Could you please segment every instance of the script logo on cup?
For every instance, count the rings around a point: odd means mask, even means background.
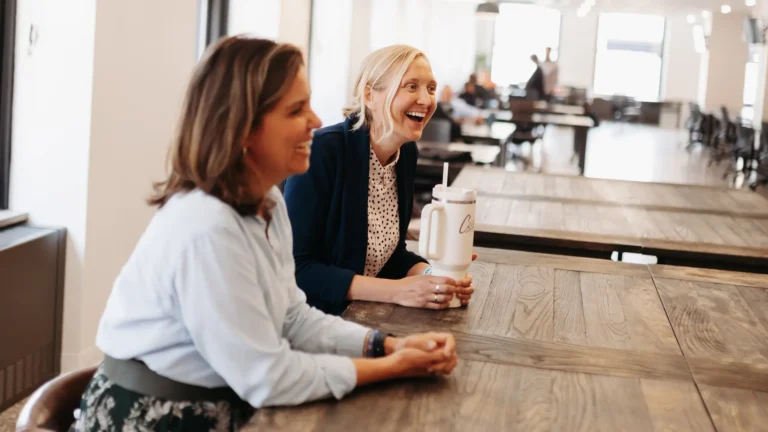
[[[472,216],[468,214],[464,219],[461,224],[459,231],[460,234],[464,234],[469,232],[474,231],[474,223],[471,217]]]

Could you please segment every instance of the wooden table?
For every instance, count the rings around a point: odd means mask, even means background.
[[[560,114],[577,115],[585,115],[585,110],[583,106],[576,105],[560,104],[551,104],[544,101],[538,101],[533,104],[535,112],[544,113]]]
[[[661,263],[703,267],[768,272],[768,200],[752,192],[708,187],[630,182],[547,175],[507,173],[502,170],[469,168],[460,173],[452,185],[474,189],[479,192],[477,207],[475,239],[476,245],[571,254],[595,257],[608,257],[613,252],[636,252],[656,256]],[[415,236],[419,226],[415,222],[409,231]]]
[[[460,152],[469,152],[473,161],[465,163],[453,162],[449,163],[449,173],[448,178],[449,184],[453,182],[464,167],[470,166],[473,164],[501,164],[501,150],[497,146],[481,144],[441,143],[437,142],[419,141],[417,145],[420,151],[431,149],[439,149]],[[443,166],[443,161],[424,158],[421,153],[417,163],[415,183],[416,181],[416,191],[431,191],[434,186],[442,182]]]
[[[504,142],[515,131],[516,127],[515,124],[495,122],[489,125],[485,124],[478,125],[466,123],[461,126],[463,137],[468,140],[482,142],[494,145],[498,145]]]
[[[354,302],[345,313],[345,318],[400,335],[427,330],[449,331],[457,337],[460,364],[451,377],[393,382],[359,389],[341,401],[323,401],[296,408],[267,409],[259,411],[251,423],[250,430],[399,430],[482,431],[490,430],[617,431],[703,431],[764,430],[768,416],[768,277],[691,269],[640,266],[589,259],[484,249],[478,249],[481,259],[470,267],[477,289],[469,308],[432,311],[376,303]]]
[[[426,141],[420,141],[416,143],[420,152],[424,150],[433,149],[447,150],[453,152],[466,152],[471,154],[472,162],[476,164],[484,164],[488,165],[495,164],[499,164],[501,152],[500,147],[494,145],[484,144],[445,143]],[[434,161],[419,157],[419,164],[427,164],[434,162],[438,164],[442,167],[442,162],[438,161]]]
[[[507,122],[517,124],[532,124],[553,125],[573,128],[574,133],[573,140],[574,140],[573,147],[574,154],[578,159],[578,164],[581,175],[584,173],[587,144],[588,132],[590,128],[595,126],[593,120],[589,117],[585,115],[563,114],[551,113],[498,111],[493,114],[495,122]]]
[[[503,167],[506,162],[507,154],[506,141],[513,134],[516,129],[516,125],[512,124],[497,123],[476,125],[467,123],[461,126],[462,134],[463,139],[471,142],[488,144],[499,148],[499,153],[497,159],[497,165]]]
[[[466,167],[457,177],[454,186],[473,189],[485,195],[529,200],[544,199],[557,202],[588,204],[614,205],[651,210],[668,210],[749,217],[768,218],[768,200],[761,196],[750,191],[703,186],[625,181],[587,178],[582,177],[506,171],[502,169]]]

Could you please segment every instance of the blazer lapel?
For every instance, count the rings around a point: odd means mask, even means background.
[[[346,205],[346,213],[342,216],[344,220],[342,224],[343,230],[340,235],[344,237],[343,244],[347,245],[347,253],[343,254],[345,262],[341,264],[359,274],[364,272],[367,249],[368,225],[368,211],[369,161],[370,147],[369,132],[365,126],[355,131],[350,131],[351,123],[349,117],[345,120],[346,146],[346,152],[349,157],[345,161],[347,171],[349,175],[346,179],[345,189],[347,189],[348,199]]]
[[[401,148],[400,159],[396,166],[397,185],[398,197],[398,208],[400,231],[400,241],[402,241],[408,228],[411,211],[410,210],[412,203],[407,201],[406,198],[409,195],[406,189],[414,180],[408,176],[407,166],[411,156],[408,151],[409,145],[407,142]]]

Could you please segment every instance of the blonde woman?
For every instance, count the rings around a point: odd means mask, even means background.
[[[472,294],[471,277],[458,281],[431,275],[429,266],[424,259],[406,250],[405,236],[412,212],[414,178],[418,154],[416,143],[436,109],[436,83],[429,62],[423,53],[409,46],[397,45],[375,51],[364,59],[356,85],[353,102],[344,112],[346,119],[341,123],[319,130],[313,139],[310,171],[291,178],[285,184],[285,197],[293,228],[297,283],[306,294],[310,304],[328,313],[340,314],[352,299],[394,303],[405,306],[435,309],[446,308],[455,294],[467,305]]]
[[[295,405],[325,397],[341,398],[357,386],[392,378],[451,372],[457,362],[452,336],[433,332],[397,339],[310,308],[295,282],[291,230],[285,204],[276,185],[290,175],[303,173],[308,169],[311,134],[321,123],[309,105],[309,86],[301,54],[296,47],[265,40],[234,37],[224,39],[211,48],[197,68],[188,89],[177,136],[171,150],[172,167],[168,179],[158,184],[151,203],[160,207],[116,280],[98,330],[96,343],[106,356],[83,396],[76,430],[236,430],[246,422],[255,408],[279,405]]]

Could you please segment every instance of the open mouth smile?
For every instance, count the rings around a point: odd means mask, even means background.
[[[424,121],[426,117],[426,113],[420,112],[416,112],[410,111],[412,112],[407,112],[405,113],[408,118],[412,120],[420,123]]]

